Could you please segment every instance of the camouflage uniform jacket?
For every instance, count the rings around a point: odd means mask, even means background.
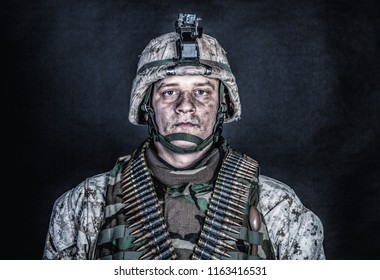
[[[54,204],[49,226],[43,255],[43,259],[94,259],[98,235],[104,219],[105,198],[108,184],[115,179],[109,171],[86,179],[76,187],[68,191],[56,200]],[[259,179],[259,202],[266,223],[276,259],[325,259],[323,244],[323,226],[318,216],[304,206],[291,188],[285,184],[272,178],[260,174]],[[120,161],[127,161],[129,156],[118,159]]]

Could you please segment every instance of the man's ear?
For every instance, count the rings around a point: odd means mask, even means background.
[[[146,113],[144,113],[144,119],[147,123],[148,119],[148,114]]]

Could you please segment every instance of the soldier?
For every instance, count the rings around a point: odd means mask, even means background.
[[[141,55],[131,93],[129,119],[132,124],[149,126],[149,137],[130,155],[119,158],[115,166],[111,171],[88,178],[58,198],[54,204],[42,259],[245,259],[325,259],[323,244],[323,227],[319,217],[305,207],[290,187],[272,178],[259,174],[258,163],[252,158],[233,149],[222,136],[223,123],[239,120],[241,113],[241,106],[236,82],[224,50],[214,38],[203,33],[195,14],[179,14],[176,23],[176,32],[168,33],[151,40]]]

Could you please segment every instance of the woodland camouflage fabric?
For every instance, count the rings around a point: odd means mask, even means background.
[[[105,221],[99,233],[95,258],[100,259],[127,259],[164,258],[156,252],[148,258],[149,253],[157,248],[153,244],[160,244],[160,252],[166,252],[170,242],[176,250],[174,255],[165,254],[165,258],[171,258],[186,260],[196,258],[207,259],[211,258],[222,259],[274,259],[265,223],[260,223],[260,227],[255,231],[249,230],[248,219],[248,213],[251,206],[258,208],[257,167],[250,167],[251,173],[236,174],[241,166],[248,163],[247,158],[229,148],[226,141],[222,141],[203,158],[192,167],[182,170],[175,169],[162,160],[154,150],[150,141],[146,141],[142,147],[135,152],[133,157],[114,171],[123,173],[122,182],[117,182],[107,187]],[[232,218],[228,224],[235,232],[220,228],[217,224],[219,220],[214,218],[215,210],[209,209],[210,201],[214,207],[220,203],[234,203],[228,200],[218,200],[218,195],[213,192],[221,188],[220,181],[229,182],[229,188],[235,188],[241,184],[240,189],[250,190],[246,196],[248,201],[238,203],[242,208],[235,208],[242,220],[238,225],[231,224],[231,220],[240,221]],[[219,251],[213,251],[210,247],[204,248],[206,253],[199,254],[205,244],[215,247],[215,240],[207,240],[207,234],[212,232],[212,227],[214,231],[214,235],[221,232],[233,236],[237,240],[228,240],[221,238],[227,245],[218,244]],[[148,201],[153,202],[155,193],[159,203],[146,209],[150,217],[144,219],[145,215],[133,217],[142,210],[134,210],[129,204],[137,202],[137,206]],[[140,237],[151,231],[143,228],[143,225],[152,224],[167,226],[167,230],[156,225],[155,240],[148,236],[139,241]],[[127,197],[136,196],[131,192],[143,187],[141,194],[130,201],[122,198],[125,194]],[[225,206],[221,205],[217,213],[224,216]],[[154,183],[154,189],[147,188],[147,179]],[[229,198],[235,198],[235,204],[241,196],[230,194]],[[126,189],[127,182],[135,182],[134,187],[130,186]],[[215,223],[211,228],[205,229],[206,218],[208,225]],[[226,180],[226,176],[231,176],[237,180]],[[144,231],[137,235],[134,230]],[[130,173],[125,171],[132,169],[136,172]],[[162,222],[159,217],[162,210]],[[221,255],[223,251],[229,255]],[[229,165],[229,172],[225,163]],[[165,240],[168,235],[171,239]],[[146,164],[150,169],[145,169]],[[246,171],[249,166],[244,166]]]
[[[107,186],[116,184],[120,180],[121,172],[117,172],[122,164],[131,158],[127,156],[119,159],[115,168],[111,171],[88,178],[76,187],[68,191],[58,198],[54,204],[44,250],[43,259],[96,259],[95,253],[99,232],[104,221],[105,212],[117,212],[124,206],[120,204],[112,205],[112,209],[106,207],[106,200]],[[291,188],[285,184],[272,178],[260,174],[259,179],[260,208],[265,220],[276,259],[325,259],[323,244],[323,227],[319,218],[311,211],[304,206]],[[187,197],[172,198],[177,195],[175,190],[169,194],[165,194],[171,198],[166,199],[166,208],[178,209],[178,214],[185,215],[187,210],[175,204],[184,205],[179,201]],[[174,246],[186,253],[186,243],[179,243],[173,242]],[[186,189],[180,192],[186,194],[190,190]],[[186,235],[186,232],[179,232],[180,235]],[[176,232],[175,227],[170,230]]]

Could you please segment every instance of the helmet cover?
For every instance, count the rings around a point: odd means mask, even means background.
[[[225,50],[223,49],[216,39],[204,33],[200,38],[196,38],[199,52],[199,60],[191,63],[184,61],[178,60],[176,42],[180,38],[179,34],[175,32],[171,32],[160,36],[151,40],[141,54],[138,65],[136,76],[133,82],[130,100],[129,121],[133,124],[147,124],[144,117],[144,113],[141,109],[141,105],[144,99],[148,88],[157,81],[172,75],[201,75],[220,80],[224,85],[228,92],[228,109],[224,118],[225,123],[231,122],[240,119],[241,111],[240,99],[238,93],[238,89],[235,78],[231,71],[229,63],[227,59]]]

